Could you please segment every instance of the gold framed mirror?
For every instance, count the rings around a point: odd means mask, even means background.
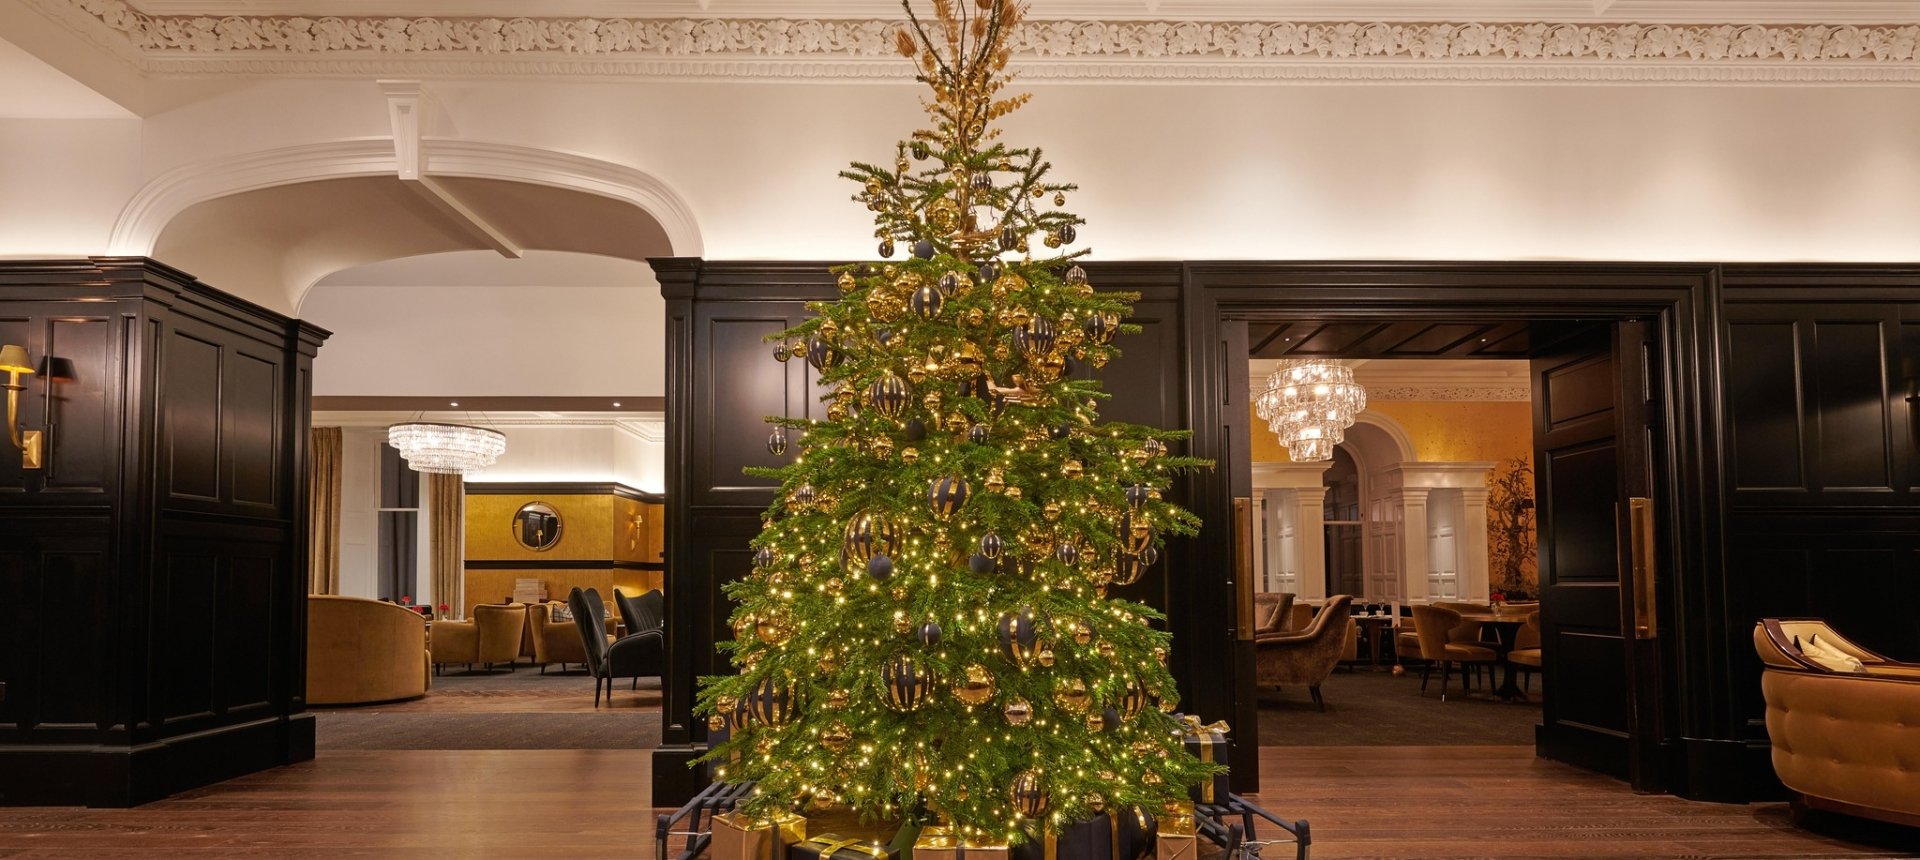
[[[552,549],[558,542],[561,536],[563,525],[561,517],[557,509],[545,502],[535,501],[521,506],[514,515],[511,526],[515,541],[524,548],[538,552]]]

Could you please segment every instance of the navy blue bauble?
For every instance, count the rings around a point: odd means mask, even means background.
[[[1048,430],[1050,437],[1055,440],[1059,440],[1066,439],[1071,433],[1071,425],[1064,423],[1050,426]]]
[[[1079,557],[1079,549],[1076,543],[1068,542],[1063,542],[1056,546],[1055,557],[1063,564],[1070,566],[1077,564]]]
[[[825,370],[837,364],[840,356],[827,339],[817,333],[809,336],[806,351],[808,363],[817,370]]]
[[[936,287],[931,285],[922,285],[910,296],[909,307],[916,316],[922,319],[931,319],[938,316],[944,304],[945,298],[941,291]]]
[[[908,441],[915,442],[923,441],[926,436],[927,431],[925,423],[919,418],[908,419],[903,429],[905,437]]]
[[[769,452],[775,456],[782,456],[787,452],[788,440],[783,428],[776,428],[770,435],[767,442]]]
[[[987,426],[983,424],[974,424],[969,427],[968,434],[968,441],[974,444],[985,444],[989,439],[990,432]]]
[[[943,632],[939,624],[935,622],[926,622],[919,626],[917,633],[918,639],[922,645],[930,648],[938,645],[941,640]]]
[[[983,286],[991,285],[1003,271],[1003,265],[998,260],[989,260],[981,264],[977,272],[976,282]]]
[[[970,557],[970,568],[975,574],[984,575],[991,573],[997,565],[994,560],[982,554],[977,553]]]
[[[772,564],[775,559],[775,551],[770,547],[762,547],[755,552],[754,561],[755,566],[764,568]]]
[[[998,238],[999,247],[1003,251],[1011,251],[1016,249],[1019,243],[1019,234],[1011,224],[1002,228]]]
[[[894,565],[889,556],[882,554],[877,554],[868,560],[867,569],[868,575],[878,581],[884,581],[890,578],[894,571]]]
[[[1116,729],[1121,725],[1122,721],[1121,715],[1117,709],[1112,707],[1107,707],[1102,713],[1102,731],[1112,731]]]
[[[929,240],[922,239],[915,242],[912,249],[913,256],[918,259],[931,259],[935,254],[935,249],[933,245]]]
[[[1150,498],[1150,490],[1142,485],[1131,485],[1125,489],[1125,497],[1131,509],[1139,512]]]
[[[879,255],[884,258],[888,258],[892,257],[895,249],[894,243],[889,239],[882,241],[878,247]]]
[[[942,275],[938,280],[938,288],[942,295],[950,297],[958,291],[960,282],[958,273],[948,272]]]
[[[1039,633],[1032,608],[1024,606],[1017,611],[1005,613],[1001,618],[998,625],[999,644],[1004,654],[1018,665],[1024,667],[1037,655]]]
[[[1077,232],[1074,226],[1070,224],[1062,227],[1058,233],[1063,244],[1071,244],[1077,239]]]

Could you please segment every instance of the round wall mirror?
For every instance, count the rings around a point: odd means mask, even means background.
[[[512,528],[515,539],[522,546],[533,551],[545,551],[555,546],[561,537],[562,522],[559,512],[549,504],[537,501],[528,503],[519,508],[513,519]]]

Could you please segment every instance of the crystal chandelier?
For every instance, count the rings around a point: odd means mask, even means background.
[[[506,448],[506,437],[498,431],[475,426],[418,421],[391,425],[388,429],[388,443],[396,448],[412,469],[418,472],[467,475],[493,465]]]
[[[1367,408],[1365,388],[1354,382],[1351,368],[1334,361],[1289,359],[1282,361],[1268,378],[1266,390],[1255,400],[1257,413],[1287,448],[1291,459],[1296,462],[1323,462],[1332,459],[1334,446],[1344,441],[1344,431],[1353,424],[1358,413]]]

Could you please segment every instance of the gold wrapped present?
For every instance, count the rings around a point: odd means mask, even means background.
[[[1158,819],[1158,835],[1156,841],[1156,860],[1197,860],[1196,824],[1192,804],[1169,803],[1163,808]]]
[[[913,860],[1008,860],[1010,848],[1006,845],[994,845],[976,844],[957,836],[949,826],[929,826],[923,828],[912,846]]]
[[[795,814],[783,813],[757,820],[736,812],[714,815],[710,860],[787,860],[787,847],[806,839],[806,818]]]

